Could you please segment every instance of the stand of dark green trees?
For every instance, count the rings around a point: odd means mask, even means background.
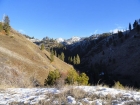
[[[79,65],[80,63],[80,58],[78,54],[76,56],[72,57],[68,57],[68,62],[71,64],[75,65]]]

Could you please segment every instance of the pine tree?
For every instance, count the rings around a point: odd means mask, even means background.
[[[129,29],[131,32],[131,23],[129,23]]]
[[[0,23],[0,31],[4,30],[3,29],[3,26],[1,22]]]
[[[71,57],[68,57],[68,63],[71,63]]]
[[[50,61],[53,62],[54,60],[54,52],[52,48],[50,56]]]
[[[8,16],[7,15],[5,16],[3,22],[4,20],[4,24],[6,24],[10,25],[10,20]]]
[[[61,60],[64,61],[65,57],[64,53],[62,51],[61,56]]]
[[[71,56],[70,58],[70,62],[72,63],[73,62],[73,58]]]
[[[133,24],[133,28],[135,29],[137,27],[138,23],[135,19],[135,22]]]
[[[4,23],[3,28],[7,34],[8,35],[9,34],[10,26],[10,20],[8,16],[5,16],[4,19]]]
[[[73,64],[76,65],[76,57],[74,56],[73,60]]]
[[[41,44],[41,50],[44,50],[45,48],[44,44]]]
[[[140,25],[137,25],[136,30],[137,28],[137,33],[139,33],[140,29]]]
[[[78,54],[76,56],[76,65],[80,64],[80,58]]]

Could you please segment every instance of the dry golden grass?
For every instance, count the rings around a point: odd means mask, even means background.
[[[67,72],[70,68],[74,68],[73,67],[65,63],[59,59],[55,57],[54,63],[53,61],[52,64],[48,58],[50,55],[50,53],[44,50],[45,51],[41,51],[39,47],[27,39],[19,33],[12,29],[7,37],[4,32],[0,32],[0,68],[2,64],[3,65],[7,65],[11,67],[20,67],[19,71],[22,70],[22,72],[27,74],[28,76],[29,77],[35,73],[36,74],[36,78],[38,82],[42,85],[44,84],[44,81],[47,77],[49,71],[52,70],[58,69],[62,72]]]

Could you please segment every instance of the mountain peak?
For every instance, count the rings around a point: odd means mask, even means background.
[[[59,43],[64,42],[64,39],[62,38],[58,38],[55,40]]]

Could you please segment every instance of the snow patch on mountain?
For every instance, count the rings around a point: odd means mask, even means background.
[[[59,43],[61,43],[65,45],[69,45],[74,43],[77,42],[81,41],[82,38],[74,36],[75,37],[73,37],[69,39],[58,38],[55,40]]]
[[[64,42],[64,39],[62,38],[58,38],[55,40],[59,43]]]
[[[80,41],[81,38],[79,37],[73,37],[65,41],[68,45],[72,44],[76,42]]]

